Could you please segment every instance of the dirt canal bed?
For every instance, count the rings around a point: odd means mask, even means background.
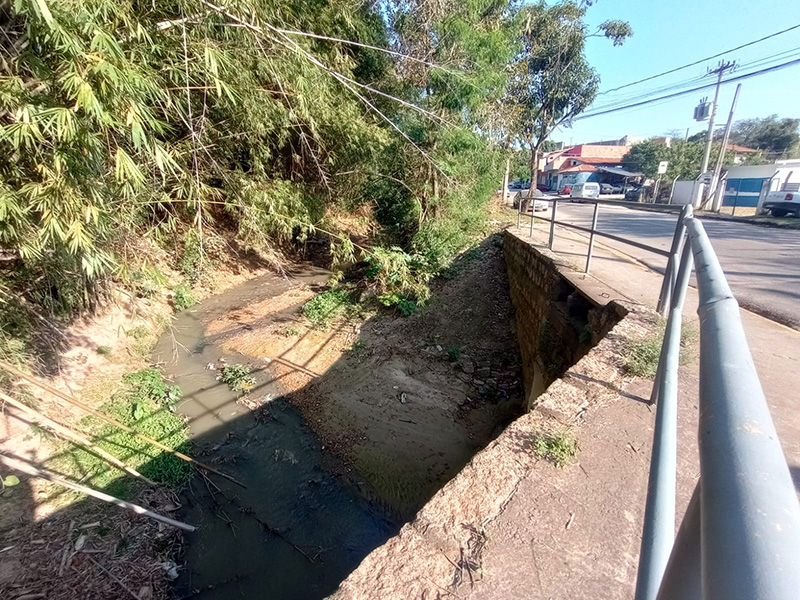
[[[153,356],[184,394],[177,410],[189,420],[195,456],[246,483],[246,489],[218,477],[195,476],[182,498],[181,518],[199,527],[188,537],[176,590],[178,598],[221,599],[268,597],[276,600],[325,598],[370,551],[395,534],[436,491],[450,479],[518,413],[521,402],[519,363],[501,249],[487,241],[454,268],[450,279],[436,283],[430,303],[410,318],[385,313],[364,320],[338,319],[323,329],[311,327],[301,315],[301,306],[323,288],[329,273],[312,267],[255,279],[179,314],[172,329],[159,341]],[[246,393],[232,391],[219,378],[222,367],[235,364],[250,365],[255,383]]]

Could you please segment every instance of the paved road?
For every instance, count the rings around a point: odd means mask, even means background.
[[[703,223],[735,295],[742,306],[796,329],[800,330],[800,231],[765,227],[751,224],[705,219]],[[602,205],[599,212],[598,230],[622,236],[666,250],[670,247],[677,215]],[[587,227],[591,225],[592,205],[561,202],[558,209],[558,219]],[[651,253],[612,240],[597,238],[601,242],[636,258],[655,268],[663,270],[665,259]]]

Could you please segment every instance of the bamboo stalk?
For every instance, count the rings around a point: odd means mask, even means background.
[[[38,379],[9,364],[4,361],[0,361],[0,368],[12,373],[47,392],[67,402],[84,410],[106,422],[127,432],[135,437],[175,456],[209,472],[223,477],[244,488],[248,487],[233,477],[167,446],[156,440],[138,432],[126,425],[116,420],[78,400],[52,387]]]
[[[161,515],[134,504],[82,485],[68,481],[50,473],[41,470],[25,462],[0,452],[0,462],[9,468],[29,475],[47,480],[51,482],[110,503],[175,527],[188,531],[195,531],[196,527]]]
[[[157,484],[120,460],[108,452],[104,450],[79,433],[55,421],[8,395],[0,391],[0,399],[8,403],[29,415],[35,420],[55,432],[64,436],[80,446],[84,446],[92,452],[105,460],[115,467],[124,471],[135,477],[140,479],[153,486]]]

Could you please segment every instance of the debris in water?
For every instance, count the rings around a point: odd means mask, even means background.
[[[168,561],[160,564],[161,567],[165,572],[167,579],[175,581],[178,577],[178,566],[174,562]]]

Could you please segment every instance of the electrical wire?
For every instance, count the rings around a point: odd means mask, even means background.
[[[671,94],[626,105],[619,107],[611,108],[577,116],[572,120],[575,121],[629,109],[681,96],[715,86],[717,82],[710,82],[706,84],[689,89],[675,92]],[[748,73],[729,78],[721,82],[721,84],[729,83],[743,80],[800,64],[800,58],[794,60]]]
[[[667,75],[724,55],[761,42],[794,30],[800,28],[800,23],[796,25],[741,45],[725,51],[669,70],[632,82],[607,90],[599,92],[598,95],[603,95]]]
[[[681,81],[675,83],[638,94],[628,95],[623,98],[616,99],[592,108],[592,113],[626,105],[632,102],[640,101],[668,91],[684,89],[695,84],[708,76],[706,75],[696,77]],[[800,54],[800,46],[771,55],[755,59],[749,62],[737,65],[737,68],[752,68],[758,66],[767,66],[789,58],[794,58]]]

